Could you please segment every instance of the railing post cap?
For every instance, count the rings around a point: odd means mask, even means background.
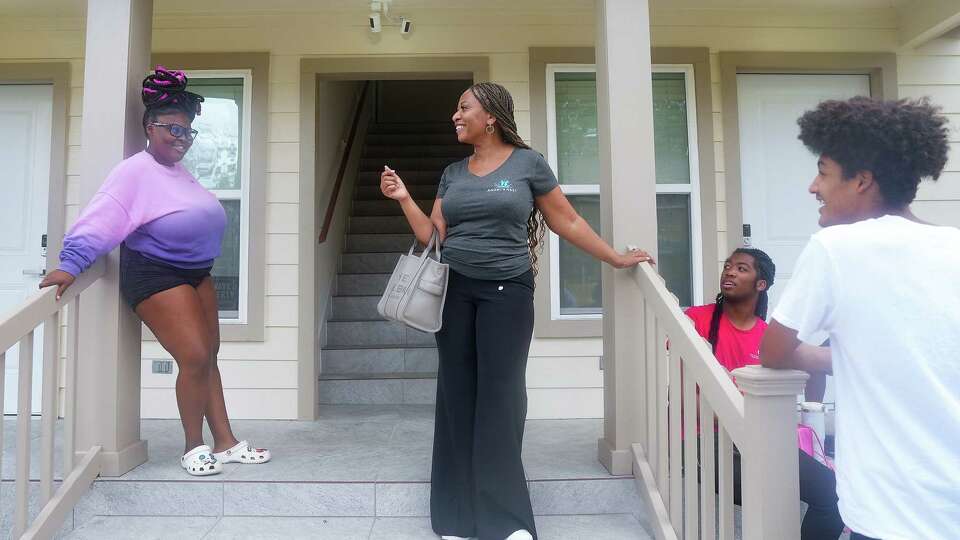
[[[787,395],[793,396],[802,392],[809,376],[806,372],[795,370],[787,370],[771,369],[756,365],[752,365],[733,370],[732,374],[735,378],[738,386],[746,395],[766,396]]]

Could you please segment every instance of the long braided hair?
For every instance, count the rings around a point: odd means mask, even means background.
[[[514,104],[512,96],[506,88],[499,84],[490,82],[481,82],[471,86],[470,90],[476,98],[485,111],[494,117],[496,121],[495,128],[504,142],[519,148],[531,149],[518,134],[516,122],[514,116]],[[527,237],[532,269],[535,276],[538,271],[538,258],[543,242],[546,230],[545,220],[541,212],[534,206],[527,220]]]
[[[771,258],[761,250],[753,248],[738,248],[732,254],[742,253],[753,258],[758,280],[766,280],[767,288],[759,294],[754,314],[761,319],[766,319],[768,308],[768,292],[774,283],[776,268]],[[721,292],[716,297],[708,335],[708,340],[715,355],[717,347],[720,320],[723,310],[724,298]]]
[[[192,121],[200,112],[204,98],[198,94],[186,90],[187,78],[183,71],[169,70],[158,64],[153,74],[148,75],[142,82],[141,98],[145,108],[143,116],[143,126],[145,131],[149,123],[156,121],[158,115],[180,112],[186,114]]]

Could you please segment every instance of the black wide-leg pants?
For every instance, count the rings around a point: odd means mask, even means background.
[[[499,281],[473,279],[451,271],[443,315],[442,329],[436,334],[439,356],[439,367],[431,487],[431,517],[433,530],[438,534],[478,538],[482,540],[502,540],[515,531],[526,528],[536,538],[535,525],[521,457],[522,440],[527,407],[525,371],[534,322],[532,271],[510,279]]]

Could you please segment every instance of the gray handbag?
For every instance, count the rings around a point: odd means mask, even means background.
[[[440,262],[440,244],[436,228],[428,244],[420,256],[415,256],[413,252],[417,244],[415,239],[408,253],[401,256],[382,296],[377,306],[378,312],[382,317],[401,322],[413,328],[427,332],[437,332],[442,326],[442,315],[448,280],[448,265]]]

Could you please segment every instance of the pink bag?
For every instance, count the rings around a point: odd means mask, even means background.
[[[821,441],[815,430],[810,426],[803,424],[798,424],[797,429],[798,447],[807,454],[823,464],[832,470],[835,469],[832,460],[826,455]]]

